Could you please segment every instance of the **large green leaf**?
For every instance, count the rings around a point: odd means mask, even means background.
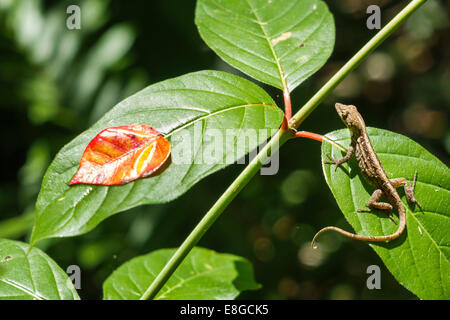
[[[30,245],[16,241],[0,239],[0,299],[5,300],[16,300],[21,299],[32,300],[70,300],[79,299],[77,292],[68,276],[54,261],[38,248],[34,248],[27,254]]]
[[[407,230],[397,239],[386,243],[370,244],[397,280],[421,299],[446,299],[450,298],[450,185],[450,170],[440,161],[418,144],[406,137],[389,131],[368,127],[368,134],[389,178],[405,177],[412,180],[416,168],[418,173],[418,179],[415,190],[415,196],[424,208],[423,213],[417,206],[409,205],[406,200],[403,188],[398,189],[407,212]],[[374,190],[361,176],[356,162],[353,158],[334,172],[334,165],[322,164],[326,180],[340,208],[356,233],[366,235],[387,235],[396,231],[398,225],[389,220],[385,213],[355,212],[360,208],[365,208],[371,194]],[[348,129],[330,132],[327,137],[347,147],[350,142]],[[341,158],[344,153],[324,141],[322,145],[322,160],[327,159],[327,153],[332,151],[333,158]]]
[[[255,290],[261,286],[254,281],[252,265],[244,258],[228,254],[220,254],[213,251],[197,247],[193,249],[160,291],[154,299],[161,300],[176,300],[183,299],[190,300],[233,299],[245,290]],[[135,258],[121,266],[108,277],[103,286],[104,298],[109,300],[113,299],[128,300],[139,299],[174,253],[176,249],[161,249],[143,256]]]
[[[201,36],[211,49],[215,51],[221,58],[231,65],[260,81],[282,89],[286,86],[291,91],[321,67],[326,61],[330,55],[334,46],[335,34],[333,18],[324,1],[314,0],[198,0],[195,21]]]
[[[77,137],[59,152],[46,172],[36,206],[37,215],[31,241],[32,244],[45,237],[67,236],[80,234],[89,231],[106,218],[116,213],[142,204],[161,203],[169,201],[181,195],[202,178],[236,161],[269,137],[281,124],[283,114],[266,92],[251,82],[231,74],[213,71],[202,71],[171,79],[148,87],[119,103],[92,127]],[[150,125],[165,135],[172,145],[172,161],[164,171],[158,175],[120,186],[99,186],[77,185],[69,187],[68,183],[78,168],[81,156],[88,143],[102,130],[108,127],[127,124],[145,124]],[[223,138],[219,154],[206,157],[220,139],[215,139],[211,132]],[[247,139],[251,133],[259,135],[256,139]]]

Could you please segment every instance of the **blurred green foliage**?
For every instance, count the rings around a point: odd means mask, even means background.
[[[0,183],[0,236],[25,240],[29,237],[34,206],[44,172],[58,150],[123,98],[150,84],[195,70],[214,69],[240,74],[218,58],[201,40],[194,24],[195,1],[124,1],[86,0],[77,2],[81,9],[81,30],[67,30],[66,23],[68,1],[0,0],[0,87],[2,171]],[[219,251],[245,256],[254,264],[257,281],[264,285],[260,291],[244,293],[240,298],[271,299],[394,299],[415,297],[394,280],[372,249],[366,244],[345,239],[334,234],[324,235],[320,250],[311,250],[309,244],[316,230],[324,226],[336,225],[349,229],[322,177],[319,144],[310,140],[295,140],[283,147],[280,153],[280,172],[274,176],[256,176],[198,244]],[[449,164],[450,136],[448,118],[450,103],[450,5],[448,1],[429,0],[399,31],[394,34],[335,90],[302,126],[303,130],[324,133],[343,127],[332,106],[337,101],[357,105],[369,125],[405,134],[421,144],[445,163]],[[163,205],[143,206],[110,218],[90,233],[79,237],[44,241],[40,245],[63,269],[75,263],[82,268],[82,289],[78,292],[83,299],[100,298],[102,282],[118,266],[133,257],[161,248],[175,247],[180,244],[207,210],[244,167],[235,165],[205,179],[176,201]],[[294,91],[292,98],[295,111],[377,31],[365,28],[366,10],[371,1],[359,0],[327,1],[336,22],[336,48],[325,67]],[[366,268],[374,263],[382,267],[382,290],[368,290]],[[408,1],[380,0],[383,23],[387,23]],[[283,97],[277,90],[265,87],[281,106]]]

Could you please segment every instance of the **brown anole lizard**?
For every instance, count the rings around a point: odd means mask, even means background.
[[[387,212],[391,221],[394,218],[389,214],[394,207],[398,212],[399,216],[399,225],[395,233],[390,235],[376,236],[369,236],[354,234],[333,226],[331,226],[321,229],[314,237],[312,241],[313,248],[319,235],[328,230],[333,230],[341,234],[350,238],[363,241],[380,242],[389,241],[397,238],[402,234],[406,226],[406,212],[396,188],[403,186],[408,203],[415,203],[419,208],[424,210],[414,196],[414,190],[417,174],[416,170],[412,184],[404,178],[389,179],[378,157],[373,148],[366,130],[366,126],[362,117],[355,106],[336,103],[335,107],[339,116],[350,131],[351,137],[351,143],[345,156],[341,159],[335,160],[328,155],[331,161],[325,161],[325,163],[335,164],[335,170],[343,163],[347,162],[354,153],[362,175],[368,183],[376,188],[370,198],[367,206],[372,209],[381,210]],[[370,209],[359,209],[360,212],[370,212]],[[378,201],[384,196],[388,202],[382,202]]]

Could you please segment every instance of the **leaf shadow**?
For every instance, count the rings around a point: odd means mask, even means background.
[[[167,159],[158,169],[148,176],[145,178],[149,178],[156,177],[162,174],[172,163],[172,157],[170,153]]]

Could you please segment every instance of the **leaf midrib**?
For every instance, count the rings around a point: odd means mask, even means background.
[[[260,103],[255,103],[257,104],[252,104],[238,105],[217,110],[213,112],[207,114],[207,115],[196,118],[189,121],[185,124],[179,127],[174,129],[166,135],[164,136],[167,138],[187,127],[199,121],[202,121],[218,114],[223,113],[237,109],[241,108],[254,107],[252,106],[272,107],[276,107],[276,105],[272,105]]]
[[[263,23],[256,13],[256,11],[252,5],[250,0],[245,0],[250,8],[253,14],[258,22],[257,23],[261,29],[267,42],[273,56],[279,73],[283,88],[283,90],[287,90],[286,79],[285,81],[284,73],[283,71],[277,55],[267,33],[267,32],[263,26]]]
[[[16,281],[11,281],[6,279],[0,278],[0,281],[23,292],[28,296],[31,296],[36,299],[41,300],[46,300],[45,297],[40,296],[37,292],[34,292],[25,287],[20,284],[15,282]]]

